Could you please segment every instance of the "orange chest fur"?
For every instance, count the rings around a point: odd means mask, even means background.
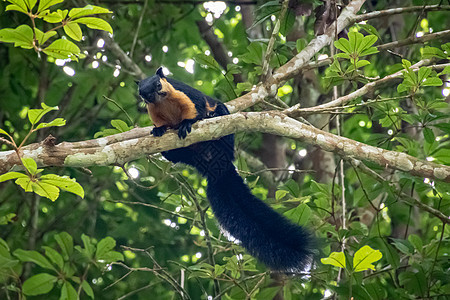
[[[159,127],[162,126],[176,127],[178,125],[185,119],[194,119],[197,115],[194,103],[191,102],[185,94],[181,93],[172,93],[172,95],[166,97],[160,101],[153,103],[148,104],[147,107],[148,112],[155,126]]]

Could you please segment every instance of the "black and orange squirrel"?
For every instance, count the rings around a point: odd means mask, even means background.
[[[254,196],[237,172],[233,164],[234,156],[234,135],[228,135],[219,139],[197,143],[187,147],[162,152],[163,156],[174,163],[180,162],[194,167],[208,180],[207,195],[212,209],[223,231],[240,241],[241,245],[250,253],[274,271],[289,272],[297,273],[303,271],[312,261],[313,248],[311,236],[309,232],[280,215],[259,199]],[[192,124],[199,120],[229,114],[228,110],[224,104],[181,82],[167,77],[163,73],[160,67],[154,76],[149,77],[139,82],[139,93],[147,105],[148,112],[155,126],[151,132],[155,136],[161,136],[170,128],[177,129],[180,138],[185,138],[190,131]]]

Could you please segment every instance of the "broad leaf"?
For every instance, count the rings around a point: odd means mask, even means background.
[[[45,255],[50,259],[52,263],[56,264],[59,268],[61,271],[63,268],[64,262],[63,258],[60,253],[59,253],[54,249],[50,247],[46,246],[43,246],[43,247],[45,251]]]
[[[32,109],[28,110],[28,116],[30,123],[34,125],[34,124],[38,123],[43,116],[49,112],[53,110],[57,110],[59,109],[58,106],[51,107],[46,105],[45,103],[41,103],[42,109]]]
[[[35,31],[36,37],[40,45],[44,44],[49,38],[57,34],[57,32],[55,31],[51,31],[43,32],[37,28],[35,28]]]
[[[286,212],[285,215],[287,217],[295,223],[301,226],[306,224],[308,221],[311,215],[311,211],[310,207],[306,204],[301,204],[297,206],[297,207]]]
[[[94,17],[84,17],[82,18],[76,19],[71,22],[80,23],[85,25],[89,28],[93,29],[97,29],[107,31],[112,34],[113,32],[112,28],[109,24],[109,23],[102,19]]]
[[[38,13],[43,11],[54,5],[55,5],[64,1],[65,0],[40,0],[39,2],[38,11],[37,11]]]
[[[33,158],[22,158],[21,160],[24,167],[28,170],[30,174],[35,175],[37,172],[37,165]]]
[[[73,240],[71,236],[66,232],[62,232],[60,233],[55,235],[55,239],[61,249],[62,254],[65,261],[66,260],[67,261],[72,254],[73,252]]]
[[[75,194],[81,197],[82,198],[84,198],[84,191],[81,185],[77,183],[75,179],[72,179],[68,177],[59,176],[55,174],[49,174],[45,175],[40,176],[40,183],[52,185],[57,187],[65,191],[67,191]]]
[[[90,15],[99,14],[112,13],[112,11],[102,7],[92,5],[88,5],[82,8],[75,8],[71,9],[69,13],[69,17],[72,19],[78,18]]]
[[[62,118],[57,118],[52,121],[48,123],[41,123],[35,128],[38,129],[49,127],[58,126],[62,126],[66,125],[66,120]]]
[[[76,56],[80,54],[80,50],[78,46],[72,42],[67,40],[68,39],[59,39],[57,40],[56,40],[46,48],[42,51],[45,53],[50,56],[55,57],[53,58],[65,59],[69,58],[73,60],[77,60]]]
[[[96,256],[97,259],[103,259],[103,256],[113,249],[115,248],[116,242],[113,238],[109,237],[107,237],[99,241],[97,245]]]
[[[63,27],[66,34],[73,39],[77,41],[80,41],[82,38],[82,31],[80,27],[77,23],[73,22],[69,22]]]
[[[59,188],[53,185],[38,181],[36,182],[32,182],[32,190],[37,194],[43,197],[49,198],[50,200],[55,201],[59,196]]]
[[[68,10],[62,10],[58,9],[57,11],[53,12],[48,11],[43,11],[40,15],[46,22],[51,23],[59,23],[63,21],[66,17],[68,12]]]
[[[42,267],[43,268],[52,270],[56,270],[52,264],[41,254],[39,252],[32,250],[28,250],[18,249],[13,252],[13,254],[23,262],[32,262]]]
[[[33,31],[31,27],[27,25],[21,25],[14,29],[8,28],[0,29],[0,41],[10,43],[14,43],[14,46],[29,49],[33,48]]]
[[[29,177],[25,174],[17,172],[9,172],[2,175],[0,175],[0,182],[3,182],[8,180],[20,178],[24,178],[29,179]]]
[[[111,121],[111,125],[115,128],[120,132],[125,132],[130,130],[131,128],[131,127],[127,125],[127,123],[121,120],[117,119]]]
[[[375,268],[372,264],[372,263],[377,261],[382,258],[382,255],[380,251],[372,249],[371,247],[366,245],[361,248],[354,254],[353,263],[353,268],[355,272],[365,271],[366,270],[370,269],[375,270]]]
[[[332,252],[329,257],[325,258],[322,258],[321,261],[323,264],[336,266],[337,267],[344,268],[346,267],[346,263],[345,254],[342,252]]]
[[[45,294],[49,292],[53,289],[54,283],[59,279],[55,276],[45,273],[41,273],[31,277],[25,281],[22,287],[22,291],[27,295],[31,296],[36,295]]]
[[[76,290],[75,289],[72,285],[72,284],[67,281],[63,284],[61,291],[61,294],[60,299],[69,300],[76,300],[78,299],[78,295]]]
[[[220,72],[221,70],[221,68],[217,62],[212,56],[208,56],[202,53],[198,53],[200,54],[197,54],[193,57],[194,61],[201,65],[204,65],[210,68]]]
[[[82,284],[81,282],[81,286],[86,294],[93,299],[94,299],[94,293],[91,287],[87,281],[86,280],[83,280]]]

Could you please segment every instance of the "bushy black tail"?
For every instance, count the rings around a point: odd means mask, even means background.
[[[236,171],[234,166],[230,161],[226,166],[222,165],[223,169],[217,172],[206,174],[208,180],[207,195],[214,213],[222,228],[232,236],[240,241],[242,245],[247,251],[273,270],[287,272],[302,272],[308,264],[312,262],[312,240],[310,234],[303,228],[291,222],[273,210],[263,202],[251,194],[250,190]]]

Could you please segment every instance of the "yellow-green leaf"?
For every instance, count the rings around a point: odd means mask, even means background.
[[[342,252],[332,252],[329,257],[325,258],[322,258],[321,261],[324,265],[325,264],[336,266],[341,268],[345,268],[346,267],[346,263],[345,254]]]
[[[54,185],[37,181],[39,182],[33,182],[31,183],[33,192],[43,197],[49,198],[50,200],[54,201],[58,198],[60,189]]]
[[[7,11],[11,11],[12,10],[21,12],[27,14],[28,12],[27,8],[20,5],[12,4],[10,5],[8,5],[5,10]]]
[[[40,17],[43,17],[44,20],[49,23],[58,23],[63,21],[67,15],[68,11],[69,10],[62,10],[58,9],[58,10],[54,12],[50,12],[49,10],[44,11],[39,14]]]
[[[72,21],[74,22],[84,24],[88,27],[92,29],[97,29],[107,31],[111,33],[112,35],[113,31],[110,25],[104,20],[99,18],[93,17],[84,17]]]
[[[22,158],[22,163],[25,167],[32,175],[36,174],[37,170],[37,165],[33,158]]]
[[[38,13],[43,11],[54,5],[55,5],[64,1],[65,0],[40,0],[38,8]]]
[[[64,126],[66,124],[66,120],[62,118],[57,118],[52,121],[48,123],[41,123],[35,128],[38,129],[44,128],[48,127],[59,126]]]
[[[82,38],[82,31],[80,27],[77,23],[71,22],[69,22],[63,27],[66,34],[73,39],[77,41],[80,41]]]
[[[37,40],[38,40],[39,44],[40,45],[44,44],[49,38],[57,34],[57,32],[55,31],[51,31],[43,32],[37,28],[35,28],[35,32]]]
[[[82,280],[84,281],[81,284],[81,285],[84,291],[87,295],[93,299],[94,299],[94,294],[92,289],[89,284],[86,280]]]
[[[37,1],[38,0],[24,0],[24,1],[29,9],[31,11],[34,7]]]
[[[75,8],[71,9],[69,13],[69,17],[72,19],[79,18],[84,16],[97,14],[112,13],[112,11],[102,7],[92,5],[88,5],[82,8]]]
[[[28,177],[21,177],[16,180],[15,183],[20,186],[26,191],[24,192],[32,192],[32,182],[30,178]]]
[[[56,40],[46,48],[43,51],[44,53],[55,58],[65,59],[70,58],[73,60],[77,60],[76,56],[80,53],[80,50],[78,46],[72,42],[67,40],[68,39],[59,39],[57,40]]]
[[[376,261],[377,261],[382,258],[382,255],[380,251],[372,249],[371,247],[366,245],[361,248],[354,254],[353,263],[353,268],[355,272],[365,271],[366,270],[370,269],[375,270],[375,267],[371,264]]]
[[[14,43],[14,46],[29,49],[33,48],[33,31],[31,27],[27,25],[21,25],[14,29],[10,28],[0,29],[0,41],[10,43]]]
[[[4,134],[5,135],[10,136],[6,131],[0,128],[0,134]]]
[[[9,172],[2,175],[0,175],[0,182],[2,182],[13,179],[22,178],[30,178],[25,174],[17,172]]]
[[[59,176],[55,174],[48,174],[46,175],[42,175],[40,178],[40,183],[43,183],[55,186],[65,191],[67,191],[75,194],[81,197],[82,198],[84,198],[84,190],[80,184],[75,181],[77,180],[64,176]]]
[[[51,107],[46,105],[45,103],[41,103],[42,109],[32,109],[28,110],[28,116],[30,123],[34,125],[35,124],[40,121],[40,120],[44,115],[53,110],[57,110],[59,109],[58,106]]]

